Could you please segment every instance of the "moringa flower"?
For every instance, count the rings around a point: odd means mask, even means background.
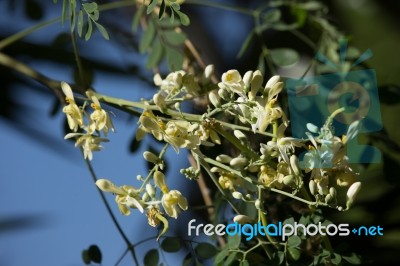
[[[91,106],[94,110],[92,114],[91,112],[90,118],[90,122],[89,123],[88,132],[89,134],[93,134],[95,130],[100,131],[104,130],[103,131],[106,136],[108,132],[111,129],[114,133],[114,128],[111,120],[107,112],[103,109],[102,108],[99,101],[98,100],[95,96],[91,96],[92,102]]]
[[[143,201],[139,197],[139,190],[131,186],[126,185],[118,187],[110,181],[106,179],[100,179],[96,181],[97,187],[104,192],[108,192],[116,194],[115,202],[117,202],[119,209],[122,214],[127,216],[130,215],[130,208],[136,208],[142,213],[144,212],[143,205],[144,205]]]
[[[62,81],[61,86],[62,90],[66,97],[66,101],[68,104],[63,108],[63,112],[66,114],[69,127],[73,132],[77,131],[79,127],[82,128],[84,124],[83,121],[82,113],[81,111],[75,102],[72,90],[70,86],[66,82]]]
[[[227,89],[242,96],[244,96],[244,91],[245,85],[240,74],[237,70],[230,70],[226,72],[222,75],[222,77],[221,82],[217,85],[222,89]]]
[[[76,140],[75,147],[81,146],[83,150],[85,160],[86,159],[92,160],[93,156],[92,152],[95,151],[100,151],[102,147],[100,142],[108,142],[108,139],[98,137],[93,135],[80,133],[68,133],[63,139],[67,139],[79,136],[81,136]]]
[[[164,194],[161,200],[163,208],[168,215],[176,219],[180,211],[180,209],[185,210],[187,210],[188,206],[186,198],[177,190],[172,190],[167,193]]]

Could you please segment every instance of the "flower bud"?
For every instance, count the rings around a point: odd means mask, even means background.
[[[156,171],[153,176],[155,185],[161,189],[161,190],[164,194],[168,192],[168,188],[165,181],[165,176],[162,172],[158,171]]]
[[[257,210],[261,210],[261,201],[258,199],[256,199],[255,203],[254,203]]]
[[[274,75],[276,76],[271,77],[268,81],[265,87],[266,88],[271,88],[279,81],[280,77],[279,75]]]
[[[238,199],[242,199],[243,197],[242,193],[235,191],[233,192],[232,193],[233,198]]]
[[[288,175],[283,178],[283,183],[286,185],[291,186],[295,186],[296,184],[296,177],[293,175]]]
[[[229,92],[224,88],[220,88],[218,91],[218,95],[223,99],[227,101],[229,100]]]
[[[333,198],[331,194],[327,194],[325,197],[325,203],[329,204],[329,203],[333,201]]]
[[[251,84],[251,82],[253,75],[253,71],[248,71],[244,74],[243,79],[243,81],[246,89],[250,88]]]
[[[316,195],[318,187],[317,189],[317,185],[314,180],[310,180],[309,182],[309,186],[310,192],[312,195]]]
[[[145,151],[143,154],[143,156],[145,160],[154,164],[157,164],[160,160],[160,158],[153,153],[149,151]]]
[[[96,181],[96,186],[101,190],[105,192],[108,192],[116,194],[123,195],[127,193],[122,189],[116,186],[110,181],[106,179],[100,179]]]
[[[152,198],[154,198],[156,193],[156,192],[154,188],[151,184],[147,183],[145,189],[146,187],[146,191],[148,195]]]
[[[215,91],[211,91],[208,95],[210,101],[214,107],[218,107],[222,105],[221,104],[220,101],[219,96]]]
[[[162,93],[157,93],[153,96],[153,100],[154,102],[160,110],[167,108],[166,107],[166,106],[164,98],[161,94]]]
[[[291,155],[290,160],[290,165],[292,169],[295,176],[300,176],[301,174],[299,166],[299,162],[297,156],[295,155]]]
[[[149,194],[146,192],[144,193],[143,194],[141,198],[142,201],[146,202],[149,198]]]
[[[248,163],[248,159],[241,157],[235,157],[237,158],[233,158],[230,162],[230,165],[235,168],[240,169],[244,168]]]
[[[230,162],[232,159],[233,158],[228,155],[224,154],[221,154],[217,156],[216,159],[218,161],[224,163],[230,163]]]
[[[243,131],[238,130],[234,130],[233,132],[236,138],[237,138],[242,141],[248,140],[247,139],[246,135],[242,132]]]
[[[258,165],[250,165],[247,170],[251,173],[254,173],[259,172],[260,168],[260,166]]]
[[[329,192],[330,196],[331,194],[333,198],[336,198],[337,193],[335,188],[334,187],[330,187]]]
[[[253,74],[253,76],[251,82],[251,89],[249,93],[249,98],[250,100],[254,100],[255,99],[258,92],[262,85],[263,81],[262,73],[258,70],[256,70]]]
[[[349,188],[346,195],[346,204],[347,210],[352,205],[357,195],[361,188],[361,182],[354,182]]]
[[[213,167],[209,170],[213,173],[216,173],[221,171],[221,169],[217,167]]]
[[[214,65],[210,64],[209,66],[208,64],[204,70],[204,76],[205,80],[210,80],[212,75],[213,75],[214,71]]]
[[[306,126],[309,131],[313,133],[318,133],[319,131],[318,127],[315,125],[311,123],[307,123]]]
[[[233,219],[233,220],[235,223],[244,224],[252,224],[254,222],[253,219],[245,215],[236,215]]]

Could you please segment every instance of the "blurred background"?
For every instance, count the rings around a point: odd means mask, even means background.
[[[125,250],[125,245],[102,204],[81,154],[72,143],[63,139],[66,132],[66,122],[57,98],[49,89],[1,64],[0,69],[0,148],[0,265],[82,265],[81,252],[94,243],[103,251],[103,265],[113,265]],[[400,39],[399,22],[400,1],[352,0],[347,1],[322,1],[328,8],[327,19],[345,35],[351,46],[362,52],[370,48],[374,55],[362,66],[376,71],[383,127],[382,131],[365,134],[359,138],[381,150],[382,158],[380,163],[360,166],[363,188],[354,207],[347,214],[323,209],[330,220],[336,223],[344,222],[353,225],[379,225],[384,228],[384,237],[353,237],[332,239],[339,250],[349,248],[362,256],[364,263],[379,264],[400,262],[397,255],[400,250],[400,127],[400,74]],[[101,22],[110,32],[110,41],[105,41],[98,32],[88,42],[78,39],[78,48],[82,58],[88,84],[107,95],[134,100],[151,97],[155,91],[152,80],[153,72],[146,68],[146,57],[138,52],[139,35],[132,34],[131,29],[134,7],[129,7],[101,13]],[[182,7],[192,20],[191,26],[184,29],[197,47],[206,63],[214,63],[219,74],[236,67],[242,73],[249,69],[256,69],[259,64],[257,57],[260,48],[255,43],[239,60],[236,56],[253,25],[252,17],[236,12],[188,4]],[[0,52],[28,65],[43,74],[54,79],[75,82],[77,76],[68,23],[63,26],[58,22],[4,48]],[[110,143],[106,143],[103,151],[94,155],[93,166],[99,178],[109,178],[117,184],[137,184],[136,175],[146,175],[147,166],[142,159],[142,152],[149,149],[161,150],[162,145],[147,137],[139,146],[134,140],[137,119],[108,106],[115,115],[114,122],[117,132],[110,135]],[[61,13],[61,4],[55,5],[52,1],[20,0],[13,1],[3,0],[0,4],[0,41],[35,24],[58,17]],[[291,47],[297,51],[300,60],[276,69],[283,77],[300,77],[316,53],[289,33],[276,31],[266,31],[264,36],[269,47]],[[185,192],[192,206],[204,204],[195,182],[189,182],[179,173],[179,169],[189,166],[184,151],[177,155],[172,149],[167,155],[168,170],[167,177],[172,186]],[[157,235],[157,230],[149,227],[144,216],[134,214],[126,218],[119,214],[112,196],[108,195],[108,199],[118,220],[133,243]],[[202,219],[201,214],[188,212],[171,222],[171,235],[186,235],[186,226],[180,226],[193,218]],[[227,0],[214,2],[250,8],[255,7],[266,1],[251,1]],[[152,239],[137,247],[140,262],[148,249],[158,247],[156,240]],[[176,257],[165,253],[165,263],[171,265],[182,259],[185,254],[182,250]],[[132,265],[131,257],[126,256],[120,265]],[[113,1],[95,1],[100,4]],[[266,77],[271,71],[266,67]],[[195,107],[185,106],[190,111]]]

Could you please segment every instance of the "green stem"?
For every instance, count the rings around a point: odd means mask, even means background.
[[[255,13],[251,10],[239,7],[223,4],[221,4],[214,2],[199,0],[187,0],[183,3],[185,4],[200,5],[204,6],[217,8],[229,11],[232,11],[237,12],[251,16],[255,15],[253,14]]]
[[[264,212],[260,209],[258,212],[259,216],[259,218],[261,221],[264,228],[265,236],[266,234],[267,238],[272,245],[277,249],[279,248],[275,241],[274,240],[267,232],[267,225],[268,225],[266,216]],[[258,187],[258,198],[260,201],[262,207],[263,205],[263,199],[262,195],[263,189],[260,187]]]
[[[113,222],[117,229],[127,246],[127,247],[131,253],[134,261],[136,265],[139,265],[135,251],[134,247],[129,240],[125,233],[121,227],[112,211],[111,207],[110,206],[105,197],[104,193],[98,188],[97,189],[106,208]],[[88,159],[85,159],[86,164],[88,168],[94,182],[95,183],[98,179],[90,162]]]
[[[157,165],[155,165],[149,173],[143,182],[139,190],[142,192],[145,188],[146,185],[150,180],[154,172],[157,170],[159,166]],[[170,144],[166,143],[160,152],[158,159],[159,157],[161,160]]]
[[[80,84],[82,84],[86,85],[84,81],[84,75],[83,68],[81,60],[79,56],[76,40],[75,32],[71,32],[70,35],[71,35],[71,39],[73,48],[73,51],[75,59],[77,65],[79,81],[80,81]]]

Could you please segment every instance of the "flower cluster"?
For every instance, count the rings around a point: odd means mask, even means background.
[[[61,82],[61,88],[66,97],[66,101],[67,105],[63,108],[63,111],[66,115],[69,127],[73,132],[66,135],[64,139],[76,138],[75,147],[82,147],[85,159],[93,160],[93,151],[98,151],[102,149],[101,143],[109,140],[100,136],[102,131],[105,137],[110,130],[114,132],[114,128],[109,115],[101,106],[97,98],[88,91],[87,95],[92,102],[91,105],[93,112],[88,117],[88,124],[84,124],[84,114],[86,114],[83,107],[78,107],[75,101],[71,87],[65,82]],[[86,133],[77,132],[80,128]]]

